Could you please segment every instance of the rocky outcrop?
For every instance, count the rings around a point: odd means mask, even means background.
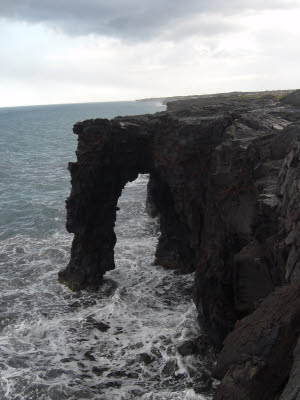
[[[147,208],[151,215],[159,217],[161,234],[156,251],[156,264],[186,272],[195,271],[194,299],[201,325],[206,335],[205,340],[219,350],[223,347],[216,371],[218,378],[224,378],[216,399],[271,399],[282,390],[292,364],[292,355],[298,333],[299,310],[298,305],[300,269],[300,164],[300,109],[293,99],[299,95],[282,92],[262,93],[235,93],[200,97],[168,104],[168,111],[152,115],[116,118],[112,120],[98,119],[75,124],[74,131],[78,136],[77,162],[68,164],[72,179],[72,191],[67,203],[67,230],[75,234],[69,264],[65,270],[59,273],[59,280],[73,289],[97,288],[106,272],[114,267],[113,251],[116,240],[114,232],[118,199],[125,184],[135,179],[139,173],[149,173]],[[274,366],[284,351],[287,355],[286,372],[278,382],[271,383]],[[271,389],[263,396],[258,393],[264,379],[268,381]],[[237,348],[241,358],[232,350],[240,334],[241,341]],[[235,328],[233,332],[223,345],[223,339]],[[281,285],[291,285],[277,291]],[[254,382],[249,386],[247,379]],[[264,318],[267,312],[271,318]]]
[[[293,363],[293,350],[296,344],[300,330],[300,281],[296,284],[291,286],[285,286],[276,290],[265,299],[257,310],[247,317],[237,323],[233,332],[229,334],[225,340],[223,349],[219,355],[215,375],[222,381],[215,396],[215,400],[227,400],[242,399],[257,400],[262,399],[266,400],[273,399],[281,391],[289,376],[289,372]]]
[[[290,93],[286,96],[284,96],[281,100],[281,101],[283,104],[287,104],[295,106],[300,106],[300,90],[296,90],[291,93]]]
[[[280,400],[298,400],[300,397],[300,383],[299,385],[300,379],[300,338],[299,338],[293,354],[293,363],[292,367],[290,371],[288,383],[286,385],[279,399]]]

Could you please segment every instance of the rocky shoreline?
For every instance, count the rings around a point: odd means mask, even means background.
[[[77,163],[68,163],[72,178],[72,191],[67,203],[67,229],[74,234],[70,263],[65,270],[59,273],[59,280],[74,290],[98,288],[106,271],[114,268],[115,224],[118,200],[125,184],[136,179],[139,173],[149,173],[147,208],[150,214],[159,218],[161,235],[157,246],[155,263],[186,273],[195,271],[194,299],[198,312],[199,321],[204,332],[195,348],[213,347],[218,355],[214,374],[221,382],[213,399],[297,400],[300,395],[299,347],[300,317],[300,90],[292,92],[284,91],[222,94],[169,102],[166,111],[152,115],[89,120],[75,124],[73,133],[78,134]]]

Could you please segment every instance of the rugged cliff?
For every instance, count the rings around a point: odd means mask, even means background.
[[[184,272],[196,271],[194,299],[205,334],[201,340],[214,346],[220,353],[215,373],[218,378],[223,380],[216,394],[216,399],[275,399],[283,389],[293,363],[293,354],[300,328],[299,280],[300,276],[300,110],[299,91],[290,94],[283,92],[253,93],[235,93],[201,97],[169,103],[167,112],[150,115],[90,120],[75,124],[74,133],[78,135],[77,162],[68,164],[72,179],[72,191],[67,203],[67,230],[75,234],[70,262],[65,270],[59,273],[59,280],[73,289],[97,288],[105,272],[114,268],[115,224],[118,200],[125,184],[135,179],[139,173],[149,173],[147,208],[152,215],[159,217],[161,233],[156,252],[156,263],[169,268],[176,268]],[[284,370],[277,373],[274,369],[282,356],[285,360]],[[291,400],[297,397],[281,397]],[[224,338],[233,330],[224,343]]]

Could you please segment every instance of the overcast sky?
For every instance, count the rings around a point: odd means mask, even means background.
[[[211,93],[240,90],[244,91],[295,88],[300,88],[300,0],[52,0],[0,0],[0,49],[1,53],[0,74],[0,106],[64,103],[137,99],[138,98]]]

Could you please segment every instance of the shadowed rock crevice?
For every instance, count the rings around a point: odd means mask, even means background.
[[[255,348],[256,359],[248,357],[254,350],[250,348],[252,342],[240,345],[249,359],[241,369],[242,361],[237,357],[224,364],[221,355],[218,377],[224,379],[216,398],[221,399],[271,399],[278,396],[288,378],[288,372],[279,385],[273,368],[285,351],[289,356],[287,370],[291,367],[293,351],[299,331],[297,319],[300,314],[299,304],[295,299],[299,296],[300,260],[300,109],[297,101],[299,93],[279,92],[261,93],[233,93],[201,97],[169,103],[167,112],[150,115],[116,118],[112,120],[96,119],[75,124],[74,131],[78,136],[77,162],[68,164],[72,179],[72,191],[67,203],[67,229],[74,234],[70,263],[59,275],[59,280],[75,290],[84,288],[97,289],[106,271],[114,268],[114,248],[116,241],[114,230],[117,202],[126,183],[135,180],[139,173],[148,173],[150,177],[148,186],[147,207],[149,214],[159,218],[161,235],[157,246],[155,263],[187,273],[195,270],[194,300],[205,340],[224,354],[231,354],[235,339],[223,341],[230,331],[243,333],[243,337],[260,337],[270,350],[267,355],[262,348]],[[272,320],[266,327],[260,320],[270,304],[275,304],[276,309],[272,311]],[[256,366],[257,376],[250,377],[256,360],[268,360],[274,354],[274,363]],[[284,321],[287,304],[292,304],[293,322]],[[267,377],[269,388],[260,394],[261,376]],[[291,288],[290,300],[276,287],[286,285],[286,293]],[[245,321],[242,325],[236,325],[238,320]],[[268,300],[270,296],[275,296],[275,300]],[[269,367],[269,372],[260,372]],[[249,385],[248,378],[255,383]]]

